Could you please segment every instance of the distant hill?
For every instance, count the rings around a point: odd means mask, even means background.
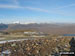
[[[4,24],[0,24],[0,30],[4,30],[8,28],[8,25]]]
[[[19,30],[31,30],[40,31],[52,34],[68,34],[66,33],[71,34],[75,34],[75,24],[39,24],[33,23],[35,24],[0,24],[0,31],[5,30],[3,31],[7,31],[16,30],[14,31]]]

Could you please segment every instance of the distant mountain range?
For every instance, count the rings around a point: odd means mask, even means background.
[[[46,33],[55,34],[68,34],[66,33],[71,34],[75,34],[75,24],[59,24],[61,23],[53,24],[42,23],[40,24],[35,23],[33,24],[0,24],[0,31],[7,31],[16,30],[14,31],[19,30],[30,30],[41,31]]]

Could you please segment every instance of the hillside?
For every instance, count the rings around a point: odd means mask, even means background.
[[[53,34],[68,34],[66,33],[70,34],[74,34],[75,32],[75,24],[38,24],[34,23],[36,24],[0,24],[0,30],[8,31],[15,30],[31,30],[40,31]]]

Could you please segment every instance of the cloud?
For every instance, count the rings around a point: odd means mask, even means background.
[[[68,5],[56,8],[54,9],[61,9],[70,7],[75,6],[75,4],[72,4]]]
[[[28,7],[24,7],[16,5],[8,5],[0,4],[0,8],[4,8],[13,9],[18,9],[16,8],[24,9],[35,10],[36,11],[47,12],[48,14],[49,11],[44,9],[38,8]]]
[[[37,11],[46,12],[48,13],[49,11],[44,9],[32,7],[30,7],[26,6],[28,7],[20,6],[20,4],[19,0],[0,0],[0,1],[4,1],[11,2],[11,4],[10,5],[6,4],[0,4],[0,8],[4,8],[13,9],[19,9],[17,8],[21,9],[25,9]],[[12,5],[12,3],[13,3],[13,4]]]
[[[49,12],[50,11],[43,9],[39,8],[27,7],[23,7],[31,10],[33,10],[45,12]]]
[[[23,7],[12,5],[8,5],[0,4],[0,8],[14,8],[12,9],[17,8],[21,8]]]
[[[4,1],[12,4],[12,3],[16,5],[20,4],[19,3],[19,0],[0,0],[0,1]]]
[[[16,5],[12,5],[4,4],[0,4],[0,8],[15,9],[24,9],[36,11],[49,13],[52,14],[62,15],[67,16],[75,16],[75,15],[74,11],[73,13],[66,11],[60,9],[65,8],[75,6],[75,4],[72,4],[65,6],[53,9],[54,10],[48,10],[40,8],[32,7],[25,6],[24,8],[24,6]]]

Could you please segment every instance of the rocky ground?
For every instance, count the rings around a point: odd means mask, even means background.
[[[3,46],[3,50],[10,50],[11,52],[10,56],[51,56],[51,54],[57,55],[55,54],[58,53],[61,51],[70,51],[71,47],[70,40],[71,42],[72,37],[50,37],[48,38],[38,38],[34,40],[27,40],[16,42],[8,43],[8,42],[4,44],[0,44]]]

